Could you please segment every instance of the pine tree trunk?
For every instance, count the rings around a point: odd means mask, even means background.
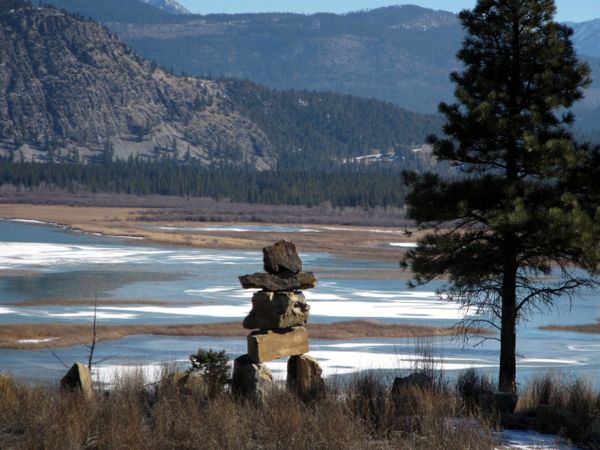
[[[500,357],[499,376],[499,383],[498,388],[500,392],[505,392],[516,393],[516,291],[516,265],[509,261],[505,266],[502,290],[502,308],[501,331]]]

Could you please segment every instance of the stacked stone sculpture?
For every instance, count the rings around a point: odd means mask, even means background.
[[[309,349],[308,333],[304,325],[308,320],[310,307],[300,289],[313,289],[318,283],[313,273],[302,271],[302,262],[292,242],[283,240],[263,249],[264,272],[239,277],[242,287],[246,289],[261,289],[252,296],[252,309],[243,322],[243,326],[252,331],[247,338],[248,353],[236,359],[234,363],[233,386],[234,392],[245,395],[251,395],[260,398],[266,394],[272,382],[272,373],[263,363],[288,356],[292,357],[288,362],[288,386],[302,396],[321,391],[323,387],[320,368],[315,360],[306,355]]]

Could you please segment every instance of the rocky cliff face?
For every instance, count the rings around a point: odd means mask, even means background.
[[[213,81],[175,77],[157,68],[131,51],[106,29],[92,22],[81,20],[52,9],[36,8],[21,8],[0,13],[0,152],[32,160],[91,160],[112,154],[121,158],[138,155],[149,158],[196,158],[208,164],[225,163],[246,163],[262,169],[273,168],[276,164],[275,153],[265,134],[250,120],[232,108],[222,85]]]

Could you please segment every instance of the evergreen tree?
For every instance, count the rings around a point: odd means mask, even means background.
[[[432,174],[404,174],[412,189],[407,199],[410,217],[422,224],[435,225],[437,230],[421,239],[417,248],[409,252],[401,264],[414,270],[414,285],[421,285],[443,275],[448,281],[444,287],[450,299],[458,301],[478,315],[465,318],[466,326],[487,324],[500,331],[499,391],[516,392],[516,324],[530,313],[552,306],[559,297],[572,299],[582,287],[595,286],[600,253],[598,243],[599,229],[594,190],[577,183],[577,171],[592,173],[599,168],[588,148],[576,145],[569,130],[573,117],[567,110],[582,97],[584,88],[589,82],[587,65],[579,63],[571,43],[572,29],[553,21],[556,10],[554,0],[478,0],[475,9],[463,11],[459,17],[468,34],[458,55],[465,69],[450,76],[456,87],[456,104],[440,104],[440,111],[445,116],[444,139],[430,137],[436,156],[466,172],[461,179],[448,180]]]

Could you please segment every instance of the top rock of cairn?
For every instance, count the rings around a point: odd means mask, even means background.
[[[289,241],[281,240],[273,245],[263,248],[263,256],[264,268],[267,273],[257,273],[241,276],[239,278],[241,284],[244,289],[260,289],[266,292],[295,292],[301,289],[309,289],[313,288],[317,285],[317,281],[313,273],[309,272],[302,272],[302,262],[296,250],[295,244]]]
[[[263,248],[264,271],[273,274],[279,274],[283,272],[290,272],[296,274],[302,271],[302,262],[298,254],[294,243],[286,240],[281,240],[273,245]]]

